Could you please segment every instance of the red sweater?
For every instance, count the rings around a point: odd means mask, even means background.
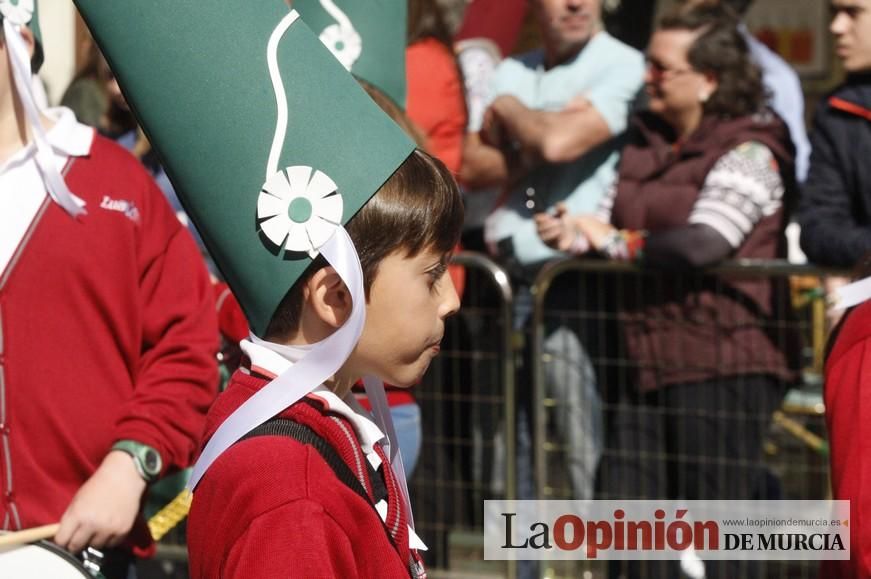
[[[393,539],[371,503],[343,484],[315,448],[284,436],[261,436],[238,442],[223,453],[212,465],[196,488],[188,522],[188,544],[191,579],[243,578],[248,579],[299,578],[408,578],[412,553],[409,549],[406,518],[392,471],[384,458],[383,472],[388,493],[387,520],[397,531]],[[330,444],[358,477],[362,476],[371,497],[373,486],[366,470],[357,468],[367,461],[350,423],[339,414],[329,411],[319,397],[311,396],[279,414],[309,427]],[[221,422],[269,380],[238,370],[208,415],[207,438],[213,434]]]
[[[850,313],[843,326],[826,364],[825,405],[831,452],[831,480],[834,500],[851,500],[850,532],[851,561],[825,561],[823,577],[838,577],[844,579],[871,579],[871,301],[867,301]]]
[[[169,469],[189,466],[203,428],[205,413],[215,395],[217,332],[212,292],[203,261],[190,235],[179,223],[162,194],[135,158],[107,139],[96,136],[89,155],[71,159],[65,179],[72,192],[87,201],[87,214],[77,221],[47,198],[0,280],[0,418],[0,519],[13,528],[57,522],[81,484],[94,472],[116,439],[136,439],[157,449]]]

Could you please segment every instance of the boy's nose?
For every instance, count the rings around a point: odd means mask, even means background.
[[[450,275],[446,275],[445,278],[447,283],[443,293],[441,294],[444,298],[444,299],[440,307],[440,317],[443,319],[452,316],[458,312],[460,305],[460,300],[452,279]]]

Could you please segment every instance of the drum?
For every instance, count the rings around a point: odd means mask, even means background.
[[[54,544],[44,541],[31,544],[0,550],[0,578],[7,579],[93,579],[79,560]]]

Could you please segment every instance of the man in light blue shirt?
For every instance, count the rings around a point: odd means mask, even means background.
[[[615,39],[602,29],[600,0],[533,0],[532,4],[542,32],[543,45],[541,49],[502,62],[495,74],[490,104],[477,135],[471,135],[467,144],[462,179],[467,185],[501,185],[506,190],[486,224],[485,238],[500,259],[516,259],[520,266],[534,270],[543,262],[559,255],[539,240],[527,201],[526,190],[533,189],[542,209],[564,200],[570,211],[591,212],[615,177],[619,143],[617,137],[625,131],[629,111],[642,86],[644,63],[640,53]]]
[[[485,239],[493,255],[512,274],[515,288],[515,328],[526,328],[531,310],[529,286],[541,265],[561,254],[544,245],[537,234],[528,193],[533,191],[537,210],[545,210],[560,202],[566,203],[570,212],[593,212],[615,177],[619,151],[618,137],[625,131],[629,113],[642,87],[644,68],[643,55],[604,32],[601,17],[601,0],[531,0],[530,4],[539,23],[543,48],[502,62],[495,73],[490,103],[476,132],[467,136],[461,180],[469,190],[498,186],[503,192],[497,206],[485,221]],[[565,446],[565,463],[575,499],[593,499],[593,482],[601,449],[601,410],[592,363],[573,328],[560,324],[548,328],[542,347],[550,362],[544,365],[546,395],[556,401],[555,424]],[[530,498],[532,448],[528,428],[531,411],[531,359],[518,369],[520,390],[518,436],[519,496]],[[557,301],[561,309],[577,307],[569,294],[578,295],[577,287],[548,292],[550,306]]]

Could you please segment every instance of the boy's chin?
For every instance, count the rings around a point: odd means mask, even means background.
[[[426,363],[413,366],[414,367],[404,368],[399,371],[392,372],[390,377],[382,376],[381,378],[384,383],[393,386],[401,388],[409,388],[419,384],[429,367],[429,360]]]

